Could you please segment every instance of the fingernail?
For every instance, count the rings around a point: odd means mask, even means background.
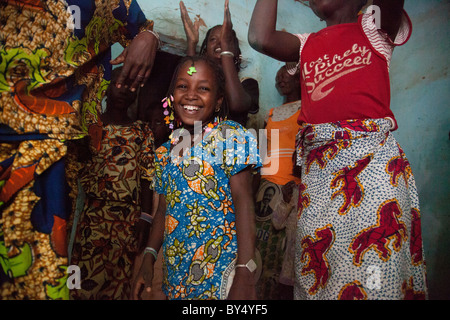
[[[133,92],[135,92],[137,90],[134,88],[129,89]]]

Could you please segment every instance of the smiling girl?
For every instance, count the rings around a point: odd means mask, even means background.
[[[222,67],[224,73],[226,86],[225,90],[228,103],[229,118],[243,125],[248,128],[247,122],[251,114],[256,114],[259,110],[259,93],[258,82],[252,78],[243,78],[239,76],[241,70],[242,57],[238,39],[231,20],[231,16],[229,4],[229,0],[225,0],[224,11],[224,19],[222,25],[216,25],[208,29],[200,48],[199,55],[206,56],[210,58]],[[186,35],[188,45],[186,52],[188,56],[192,56],[196,54],[197,45],[199,41],[199,34],[200,20],[191,21],[187,9],[182,1],[180,1],[180,8],[181,16]]]
[[[134,298],[138,298],[143,285],[150,292],[154,265],[158,249],[163,248],[163,290],[169,299],[252,299],[256,298],[254,282],[255,265],[254,258],[255,247],[254,212],[251,182],[252,170],[260,166],[258,151],[250,146],[256,146],[256,139],[244,128],[236,122],[220,120],[221,114],[225,112],[226,104],[223,73],[216,63],[204,57],[187,57],[182,60],[176,70],[168,93],[170,103],[182,128],[173,133],[173,137],[156,150],[156,165],[155,190],[159,195],[159,204],[154,220],[153,228],[147,244],[146,253],[134,286]],[[173,152],[181,142],[188,144],[183,153]],[[201,122],[203,128],[200,133],[193,134],[196,123]],[[232,142],[223,148],[224,139]]]

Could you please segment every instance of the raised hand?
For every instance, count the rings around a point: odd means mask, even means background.
[[[236,49],[234,45],[232,31],[233,28],[229,6],[229,0],[225,0],[224,11],[224,20],[222,25],[221,34],[221,45],[222,51],[230,51],[234,53]]]
[[[181,17],[186,35],[188,46],[187,51],[187,55],[194,55],[196,50],[197,45],[199,41],[199,33],[200,21],[196,19],[193,23],[190,18],[186,8],[183,2],[184,1],[180,1],[180,9]]]

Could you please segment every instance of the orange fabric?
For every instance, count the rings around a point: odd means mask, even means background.
[[[300,179],[292,175],[294,162],[293,158],[293,154],[295,150],[295,143],[296,135],[299,129],[299,124],[296,122],[300,113],[300,110],[286,119],[281,121],[272,121],[272,115],[275,108],[272,108],[265,128],[267,131],[267,142],[268,156],[272,157],[279,153],[279,165],[277,173],[272,175],[262,175],[263,178],[279,185],[283,185],[290,181],[294,180],[296,183],[300,183]],[[279,131],[279,149],[272,150],[272,135],[271,130],[278,129]],[[263,168],[270,168],[271,163],[263,164]]]

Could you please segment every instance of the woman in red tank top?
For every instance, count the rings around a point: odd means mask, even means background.
[[[403,8],[404,0],[373,0],[374,6],[364,14],[359,14],[367,0],[311,0],[309,4],[314,13],[326,23],[327,27],[315,33],[296,35],[276,29],[278,0],[257,0],[249,29],[249,43],[255,50],[281,61],[289,62],[298,61],[302,94],[302,107],[298,121],[301,126],[297,139],[298,164],[303,167],[298,202],[295,299],[423,299],[427,297],[427,290],[421,232],[419,203],[413,175],[408,161],[392,133],[398,126],[390,107],[389,64],[394,47],[405,43],[411,34],[411,23]],[[380,16],[374,15],[372,9],[379,10]]]

